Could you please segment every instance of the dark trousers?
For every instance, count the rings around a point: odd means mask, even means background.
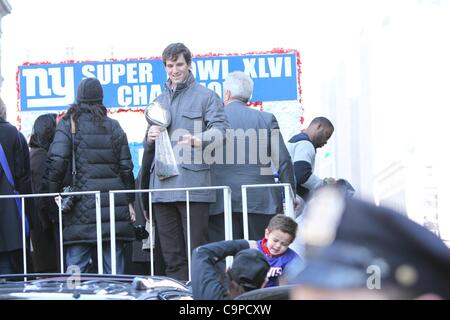
[[[186,202],[174,202],[172,203],[157,203],[153,204],[153,213],[155,218],[163,255],[166,266],[166,275],[175,279],[183,281],[188,280],[188,261],[187,254],[192,254],[187,252],[187,227]],[[190,235],[191,251],[197,247],[208,242],[208,215],[209,203],[190,202]]]
[[[21,249],[7,252],[0,252],[0,274],[15,274],[20,273],[20,274],[24,273],[23,262],[23,251]],[[31,254],[29,249],[27,248],[26,256],[27,266],[27,273],[33,273],[34,269],[32,263]],[[30,239],[27,239],[28,244]]]
[[[13,267],[13,265],[11,261],[9,252],[0,252],[0,275],[3,274],[11,274],[16,273]]]
[[[265,214],[256,214],[248,213],[248,222],[249,240],[259,240],[263,238],[265,230],[267,227],[270,220],[275,214],[271,215]],[[224,213],[214,215],[209,215],[209,238],[210,242],[220,241],[225,239],[224,218]],[[233,235],[233,239],[244,239],[243,227],[242,212],[233,212],[232,215]]]
[[[138,241],[136,240],[129,244],[125,248],[125,274],[142,275],[151,275],[150,249],[142,249],[143,245],[142,241]],[[156,225],[155,228],[155,246],[153,252],[154,276],[165,276],[165,270],[166,268],[163,255],[162,254],[161,245]]]

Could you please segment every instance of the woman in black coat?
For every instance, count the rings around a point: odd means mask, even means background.
[[[46,273],[57,272],[59,263],[58,248],[57,207],[53,199],[45,198],[35,198],[35,207],[38,215],[39,221],[31,232],[31,238],[33,246],[32,258],[35,272],[42,273]],[[34,123],[29,143],[30,151],[30,158],[32,190],[35,194],[47,192],[42,187],[42,178],[45,172],[48,150],[55,134],[56,128],[56,114],[43,114],[38,117]]]
[[[117,121],[107,117],[107,111],[103,104],[103,90],[99,81],[94,78],[86,78],[79,84],[77,94],[77,102],[70,107],[67,113],[58,124],[53,142],[50,147],[45,180],[48,187],[48,192],[60,192],[64,186],[63,177],[72,162],[72,148],[71,117],[75,125],[74,148],[76,171],[74,187],[76,191],[101,191],[101,210],[103,249],[103,267],[105,273],[111,273],[109,207],[109,199],[108,190],[134,189],[133,165],[126,135]],[[71,211],[63,216],[63,232],[66,262],[67,266],[77,265],[81,272],[86,272],[91,256],[91,251],[96,245],[96,211],[94,195],[85,195],[77,197]],[[134,210],[132,206],[134,199],[134,193],[115,195],[115,217],[117,274],[124,272],[123,248],[124,242],[131,241],[135,238],[132,223],[134,219]]]

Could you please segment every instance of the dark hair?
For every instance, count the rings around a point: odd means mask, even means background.
[[[226,288],[227,286],[227,293],[229,297],[233,299],[234,298],[246,292],[248,292],[259,288],[249,285],[245,284],[241,284],[237,281],[233,279],[233,276],[231,272],[231,268],[225,271],[227,272],[221,274],[219,278],[219,280]]]
[[[56,114],[52,113],[53,114],[48,114],[40,115],[35,121],[33,125],[32,132],[29,143],[29,146],[33,148],[42,148],[48,150],[53,140],[55,134],[56,128]]]
[[[63,118],[69,120],[72,115],[75,122],[83,112],[90,113],[93,115],[93,122],[100,123],[107,114],[107,110],[105,106],[101,103],[95,102],[97,103],[82,103],[78,104],[76,103],[69,105],[69,109]]]
[[[269,231],[277,230],[281,230],[282,232],[287,233],[292,236],[293,239],[295,239],[298,225],[293,219],[285,215],[281,214],[277,214],[270,220],[268,225],[267,228]]]
[[[222,276],[222,281],[221,279],[221,283],[228,282],[228,289],[227,291],[230,298],[234,298],[248,291],[255,290],[252,288],[246,288],[234,280],[233,279],[229,271],[228,269]]]
[[[321,124],[321,125],[329,128],[333,130],[334,132],[334,127],[330,120],[324,117],[316,117],[311,121],[310,125],[315,124]]]
[[[192,55],[189,49],[182,43],[172,43],[165,48],[162,55],[164,66],[166,65],[166,61],[169,60],[173,61],[178,59],[178,57],[181,53],[183,55],[186,61],[187,65],[190,65],[192,60]]]

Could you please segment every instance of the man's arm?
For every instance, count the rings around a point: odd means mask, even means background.
[[[299,141],[295,147],[294,162],[294,170],[297,183],[297,186],[302,186],[310,190],[316,189],[324,185],[323,180],[316,176],[313,172],[312,164],[315,158],[315,151],[314,147],[311,142],[304,140],[303,141]]]
[[[294,170],[291,158],[284,142],[276,117],[272,114],[271,125],[270,123],[271,135],[275,133],[274,139],[277,143],[276,145],[272,144],[272,138],[271,141],[271,158],[279,175],[279,181],[282,183],[287,183],[291,184],[292,190],[294,196],[296,193],[296,186],[294,176]]]
[[[220,99],[217,94],[213,93],[209,97],[206,108],[204,111],[204,120],[206,124],[206,130],[201,133],[201,137],[196,134],[195,136],[201,140],[203,148],[212,143],[218,146],[222,146],[225,138],[226,131],[229,127],[229,125],[224,109],[223,103]]]
[[[143,142],[144,149],[141,167],[140,171],[141,173],[140,184],[139,189],[149,189],[150,183],[150,172],[152,164],[154,160],[155,154],[155,143],[149,143],[147,140],[147,133]],[[144,212],[145,210],[147,214],[149,210],[148,199],[148,193],[141,193],[142,197]]]

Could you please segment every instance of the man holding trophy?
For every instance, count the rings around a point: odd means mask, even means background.
[[[147,108],[145,115],[149,125],[146,132],[142,165],[143,175],[143,189],[147,186],[152,189],[195,187],[211,186],[210,163],[203,155],[205,149],[222,148],[226,131],[229,127],[221,99],[215,92],[197,83],[191,71],[192,56],[190,51],[183,43],[174,43],[165,48],[162,57],[168,79],[165,85],[165,91]],[[166,275],[182,281],[188,280],[187,237],[187,222],[186,191],[178,192],[152,192],[153,210],[166,267]],[[189,191],[191,250],[208,242],[208,208],[210,203],[215,201],[215,191],[205,190]]]

